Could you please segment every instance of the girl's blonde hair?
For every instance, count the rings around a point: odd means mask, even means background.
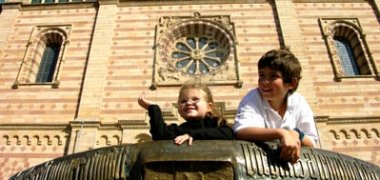
[[[210,112],[205,116],[207,116],[217,121],[218,121],[218,125],[226,124],[226,121],[216,108],[215,105],[211,91],[207,85],[203,83],[198,80],[190,80],[192,81],[188,81],[183,84],[179,92],[179,96],[181,96],[181,94],[190,89],[194,89],[204,91],[206,96],[205,99],[207,103],[212,103],[212,107]]]

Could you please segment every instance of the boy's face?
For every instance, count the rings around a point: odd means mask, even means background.
[[[294,88],[296,83],[292,82],[293,83],[284,83],[281,72],[272,70],[270,67],[264,67],[266,68],[259,69],[259,78],[258,82],[259,86],[259,90],[262,96],[265,100],[272,101],[280,102],[281,103],[285,98],[289,90]]]
[[[178,111],[181,116],[182,117],[186,120],[200,120],[204,118],[206,116],[207,112],[211,112],[212,103],[208,103],[206,97],[206,93],[201,90],[197,89],[187,89],[181,93],[178,99]]]

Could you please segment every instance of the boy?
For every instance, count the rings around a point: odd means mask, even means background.
[[[253,141],[262,141],[279,140],[281,147],[280,159],[295,164],[300,157],[301,146],[314,147],[318,140],[317,133],[312,111],[304,98],[299,94],[295,92],[301,78],[301,67],[300,63],[293,53],[286,49],[270,50],[262,56],[258,63],[259,76],[258,85],[259,87],[250,91],[242,100],[239,105],[233,128],[237,139]]]

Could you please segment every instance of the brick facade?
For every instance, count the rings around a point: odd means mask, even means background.
[[[380,165],[380,111],[380,82],[374,77],[352,78],[344,78],[340,81],[335,80],[331,59],[321,28],[320,18],[356,18],[359,22],[375,66],[371,69],[380,68],[380,37],[378,1],[350,0],[339,1],[333,0],[274,0],[270,1],[258,0],[224,1],[121,1],[105,0],[69,3],[39,4],[9,0],[1,4],[0,19],[0,114],[0,179],[7,178],[16,172],[56,157],[100,147],[125,143],[135,143],[149,140],[148,121],[146,113],[137,103],[137,97],[143,92],[162,107],[169,122],[178,122],[176,109],[173,105],[177,98],[179,86],[158,86],[155,90],[151,89],[155,54],[158,47],[155,41],[156,27],[161,17],[193,16],[196,11],[202,16],[229,16],[234,24],[239,75],[242,82],[241,87],[226,83],[218,83],[211,86],[215,100],[229,121],[233,122],[234,113],[241,98],[252,88],[257,87],[257,61],[265,51],[283,46],[289,47],[300,58],[303,68],[303,77],[298,91],[305,96],[314,111],[321,141],[319,148],[340,152]],[[21,67],[28,63],[24,61],[33,42],[32,32],[40,26],[69,26],[70,28],[58,78],[59,84],[50,84],[16,83]]]

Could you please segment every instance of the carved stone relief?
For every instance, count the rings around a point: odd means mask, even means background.
[[[154,89],[160,86],[173,86],[180,85],[184,82],[191,79],[201,79],[209,84],[232,84],[241,87],[242,83],[240,79],[236,45],[237,43],[234,27],[234,25],[229,16],[202,16],[197,12],[192,16],[164,17],[160,18],[159,22],[156,27],[155,52],[153,81],[151,88]]]

